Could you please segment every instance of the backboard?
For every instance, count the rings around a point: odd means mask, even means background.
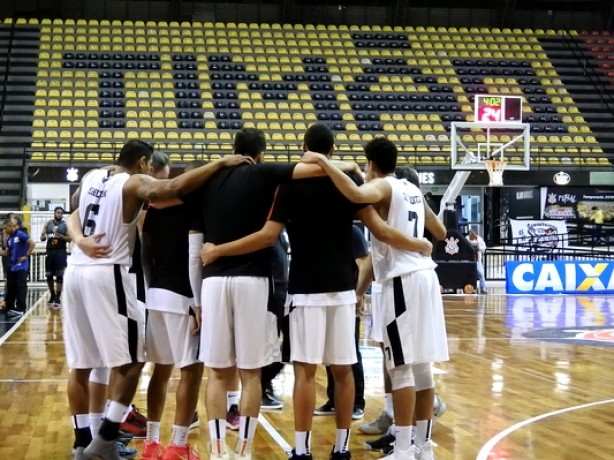
[[[450,163],[451,169],[460,170],[482,170],[486,169],[484,161],[489,160],[498,160],[507,162],[506,170],[530,170],[530,125],[526,123],[498,122],[452,122],[450,135],[451,143]]]

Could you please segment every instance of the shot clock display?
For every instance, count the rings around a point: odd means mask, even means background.
[[[518,96],[479,95],[475,95],[475,122],[516,122],[518,123],[522,121],[522,98]]]

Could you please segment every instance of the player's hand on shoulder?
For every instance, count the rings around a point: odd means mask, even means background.
[[[254,164],[254,160],[250,157],[242,155],[226,155],[220,160],[223,167],[233,167],[244,164]]]
[[[109,244],[100,242],[105,235],[105,233],[99,233],[86,237],[84,237],[78,241],[75,242],[78,246],[88,257],[95,258],[103,258],[108,257],[111,252],[111,248]]]
[[[215,244],[208,242],[203,245],[201,252],[201,258],[204,265],[209,264],[215,262],[219,258],[219,254],[217,252],[217,248]]]
[[[326,159],[326,158],[323,154],[309,151],[305,151],[301,160],[302,163],[313,163],[317,164]]]

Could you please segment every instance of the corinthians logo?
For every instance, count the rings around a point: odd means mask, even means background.
[[[601,327],[597,326],[591,326],[589,327],[548,328],[546,329],[530,331],[523,334],[524,337],[539,340],[590,346],[614,347],[614,327],[610,326]]]
[[[558,185],[566,185],[570,183],[571,178],[569,174],[565,172],[561,171],[555,174],[554,173],[553,179],[554,183]]]
[[[445,248],[445,252],[450,255],[454,255],[458,253],[459,253],[460,249],[458,244],[460,240],[453,237],[450,237],[445,239],[446,244]]]

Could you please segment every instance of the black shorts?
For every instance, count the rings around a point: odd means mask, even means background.
[[[65,270],[67,266],[67,254],[66,250],[62,249],[51,249],[47,251],[45,266],[46,276],[63,276]]]

